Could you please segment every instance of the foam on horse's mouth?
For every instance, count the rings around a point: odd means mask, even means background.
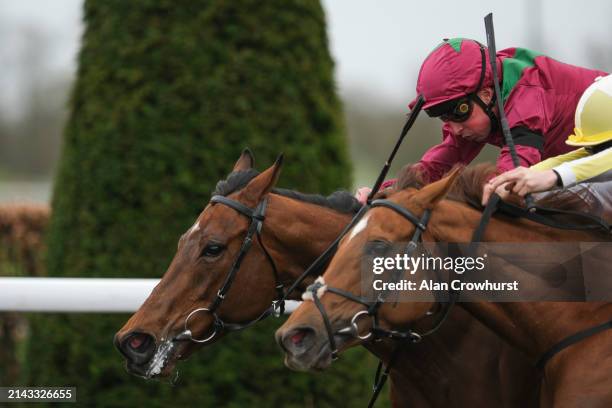
[[[160,346],[151,360],[151,361],[145,375],[147,379],[160,374],[172,352],[176,344],[171,340],[167,340],[162,342]]]

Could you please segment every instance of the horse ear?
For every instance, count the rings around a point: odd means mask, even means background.
[[[418,195],[419,200],[424,204],[426,208],[432,208],[447,195],[448,192],[453,185],[457,177],[461,174],[463,167],[456,167],[448,173],[448,175],[442,179],[426,186],[419,190]]]
[[[250,201],[254,204],[260,201],[262,197],[270,191],[276,184],[280,175],[283,159],[283,154],[280,154],[273,165],[251,180],[243,190],[243,193],[246,199]]]
[[[235,164],[233,170],[233,172],[251,169],[254,165],[254,158],[252,153],[249,148],[246,148],[242,151],[241,155]]]

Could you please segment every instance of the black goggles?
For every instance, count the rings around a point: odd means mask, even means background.
[[[431,117],[439,117],[442,121],[446,122],[450,121],[455,122],[464,122],[470,117],[473,110],[473,100],[468,96],[466,96],[434,106],[431,108],[426,110],[426,113]]]

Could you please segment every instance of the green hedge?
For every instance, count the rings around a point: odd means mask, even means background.
[[[76,83],[71,96],[70,113],[52,204],[52,217],[48,239],[48,274],[54,276],[129,277],[160,277],[170,262],[179,236],[190,226],[207,201],[216,181],[228,172],[244,146],[251,147],[259,163],[269,165],[280,150],[286,158],[280,185],[323,194],[351,184],[339,99],[334,92],[333,63],[329,55],[323,10],[317,0],[226,1],[90,0],[85,2],[85,24]],[[28,384],[77,386],[79,403],[98,406],[352,406],[363,406],[368,395],[374,361],[361,350],[355,350],[326,375],[295,374],[285,368],[272,336],[278,322],[271,321],[207,348],[179,367],[181,377],[177,386],[131,377],[123,369],[123,359],[112,346],[113,335],[129,316],[75,315],[38,315],[33,318],[28,353]]]

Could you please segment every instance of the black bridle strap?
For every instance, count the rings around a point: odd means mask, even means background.
[[[382,360],[379,360],[374,380],[373,393],[368,403],[368,408],[372,408],[376,401],[385,384],[390,372],[393,363],[396,357],[399,352],[401,345],[396,345],[391,355],[387,364],[385,366]]]
[[[379,360],[376,371],[374,381],[373,389],[373,393],[368,403],[367,407],[372,408],[376,401],[386,382],[388,375],[390,371],[389,365],[384,366],[383,360]]]
[[[359,303],[367,307],[371,306],[369,302],[365,299],[359,297],[347,291],[337,288],[328,286],[326,290],[328,292],[333,293],[351,300],[357,303]]]
[[[497,100],[497,95],[494,93],[489,103],[488,104],[483,101],[478,94],[484,82],[486,71],[486,55],[484,45],[477,41],[474,41],[479,45],[481,56],[481,73],[478,84],[474,91],[467,96],[480,106],[490,119],[491,126],[490,133],[496,132],[499,127],[499,120],[493,111],[495,105]]]
[[[272,257],[264,245],[261,239],[261,235],[259,231],[256,235],[257,240],[265,256],[268,260],[273,269],[273,273],[275,280],[275,289],[277,293],[276,299],[280,299],[284,298],[284,285],[280,280],[280,276],[278,270],[274,261]],[[280,307],[280,314],[283,314],[285,306],[283,303]]]
[[[602,324],[576,333],[565,338],[555,345],[540,357],[535,366],[540,369],[544,369],[547,362],[555,355],[564,349],[585,339],[591,336],[606,330],[612,329],[612,320]]]
[[[221,195],[215,195],[210,199],[210,203],[220,203],[225,205],[231,208],[244,215],[248,218],[253,218],[258,210],[253,210],[253,209],[237,201]],[[263,214],[257,214],[262,217],[263,217]],[[263,221],[263,218],[260,219]]]
[[[316,282],[310,286],[305,290],[312,295],[312,299],[315,305],[319,311],[325,326],[328,336],[328,340],[330,344],[332,360],[337,359],[338,352],[335,341],[333,329],[331,323],[327,314],[318,296],[317,291],[324,286],[320,282]]]
[[[275,289],[277,292],[277,299],[284,299],[284,294],[283,290],[284,286],[280,279],[280,275],[277,268],[276,264],[274,260],[267,249],[263,244],[261,236],[263,227],[263,220],[258,225],[256,233],[257,240],[264,254],[272,267],[275,281]],[[265,220],[265,214],[267,207],[267,202],[262,208],[261,213],[261,217]],[[284,302],[280,307],[280,314],[284,314],[285,307]],[[263,200],[267,200],[267,196],[266,198]]]
[[[373,200],[370,206],[373,208],[378,207],[385,207],[391,209],[405,218],[415,225],[419,230],[423,231],[426,229],[426,225],[419,218],[403,207],[389,200],[383,199]]]
[[[283,290],[284,286],[280,280],[280,276],[274,260],[266,248],[263,244],[261,236],[263,225],[263,220],[258,226],[256,233],[257,240],[264,254],[272,267],[275,280],[275,288],[277,292],[277,299],[281,299],[285,296]],[[270,316],[274,312],[274,308],[268,308],[256,318],[246,323],[223,323],[222,327],[229,331],[240,331],[252,326],[262,320]],[[268,205],[264,205],[261,214],[265,218],[265,211]],[[280,314],[284,314],[284,302],[280,307]]]
[[[267,198],[261,201],[254,210],[239,202],[223,196],[216,195],[211,198],[210,202],[214,204],[219,203],[230,207],[251,220],[247,234],[243,242],[239,253],[219,290],[215,299],[209,308],[209,312],[215,316],[215,326],[230,331],[238,331],[249,327],[273,314],[284,314],[285,302],[290,294],[310,275],[316,270],[322,269],[334,252],[340,240],[345,234],[361,217],[366,209],[364,205],[331,245],[309,267],[292,285],[287,291],[283,292],[283,285],[279,278],[278,270],[274,261],[261,240],[261,234],[267,206]],[[244,258],[252,245],[254,233],[256,236],[259,244],[272,267],[276,283],[277,299],[271,307],[267,309],[255,319],[246,323],[226,323],[219,319],[215,313],[229,290]]]
[[[210,202],[225,204],[245,215],[250,214],[251,222],[248,229],[247,234],[241,246],[240,251],[233,263],[228,274],[227,274],[223,283],[218,291],[215,299],[209,308],[210,313],[214,313],[221,303],[230,289],[237,273],[244,258],[250,249],[253,241],[253,235],[261,228],[260,226],[264,219],[264,210],[267,203],[267,199],[262,200],[258,205],[254,211],[238,202],[226,198],[221,196],[213,196]]]

